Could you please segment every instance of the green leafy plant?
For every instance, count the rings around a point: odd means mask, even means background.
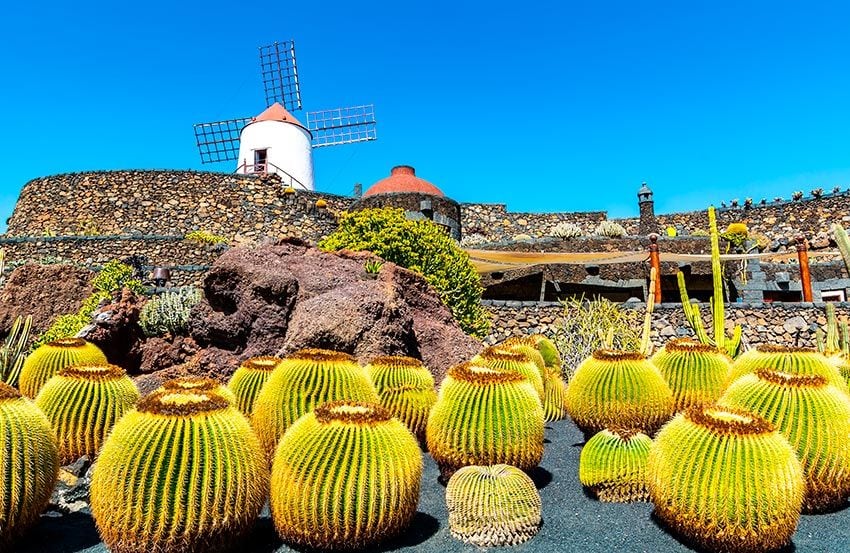
[[[188,287],[175,292],[167,291],[150,299],[141,310],[139,324],[146,336],[159,336],[167,333],[174,335],[184,334],[188,327],[189,316],[192,308],[202,300],[202,293],[198,288]]]
[[[669,226],[665,229],[666,231],[666,235],[669,237],[676,237],[678,233],[677,232],[676,228],[671,226]]]
[[[139,294],[143,294],[146,290],[144,286],[138,279],[134,278],[135,273],[135,269],[129,265],[117,260],[113,260],[106,263],[92,280],[91,284],[93,289],[97,292],[113,293],[119,291],[123,288],[128,288],[133,292]]]
[[[454,240],[437,225],[428,220],[408,221],[402,209],[367,209],[344,214],[336,231],[318,243],[320,247],[328,252],[346,249],[358,251],[367,250],[388,261],[422,274],[426,280],[437,292],[443,302],[451,311],[455,319],[464,331],[478,337],[485,337],[490,327],[489,315],[480,303],[482,288],[480,278],[470,260],[468,254],[459,248]]]
[[[18,385],[19,376],[28,351],[28,347],[32,322],[32,316],[30,315],[25,318],[18,316],[14,321],[8,335],[0,346],[0,381],[14,387]]]
[[[626,229],[618,223],[607,219],[601,221],[594,230],[593,234],[597,236],[613,238],[624,238],[627,234]]]
[[[383,266],[383,262],[376,260],[369,260],[364,263],[364,268],[367,274],[377,275],[380,271]]]
[[[622,502],[645,501],[649,499],[646,483],[646,468],[652,439],[639,431],[615,428],[601,430],[588,440],[581,451],[579,462],[579,481],[603,502]]]
[[[184,240],[204,245],[210,245],[212,246],[229,242],[226,237],[203,230],[193,230],[184,235]]]

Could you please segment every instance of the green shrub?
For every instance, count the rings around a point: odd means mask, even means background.
[[[449,307],[455,319],[464,331],[478,337],[486,336],[490,324],[486,312],[480,304],[482,289],[480,279],[467,254],[460,249],[452,238],[431,221],[425,220],[414,221],[406,219],[403,209],[366,209],[342,215],[338,229],[319,243],[319,247],[327,251],[346,249],[358,251],[367,250],[385,259],[423,275],[429,284],[435,288],[443,302]]]
[[[176,292],[166,292],[153,298],[145,304],[141,311],[139,323],[146,336],[158,336],[168,333],[175,335],[184,333],[187,329],[190,311],[202,298],[201,291],[193,287],[180,289]]]
[[[97,292],[105,292],[110,294],[125,287],[129,289],[134,293],[141,294],[145,292],[145,288],[139,280],[134,277],[134,268],[117,260],[112,260],[104,265],[91,282],[93,289]]]
[[[184,236],[185,240],[207,245],[216,245],[229,242],[227,238],[223,236],[214,234],[210,232],[202,230],[196,230],[188,233]]]

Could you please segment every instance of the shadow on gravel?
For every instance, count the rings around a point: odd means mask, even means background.
[[[536,488],[540,490],[546,487],[553,480],[553,476],[551,472],[542,467],[538,466],[526,472],[534,483]]]
[[[42,516],[37,524],[29,530],[24,538],[18,542],[15,551],[19,553],[72,553],[92,547],[100,543],[100,538],[93,520],[90,515],[79,513],[74,513],[57,517]]]
[[[655,511],[653,510],[650,517],[654,525],[663,531],[674,539],[681,545],[687,549],[699,553],[712,553],[712,551],[698,547],[687,539],[687,538],[679,534],[672,529],[662,520],[657,516]],[[793,553],[796,551],[796,547],[793,541],[785,547],[771,551],[771,553]]]
[[[365,553],[384,553],[407,547],[415,547],[419,546],[436,534],[440,527],[439,521],[431,515],[418,511],[414,516],[409,527],[401,535],[372,547],[362,550]],[[301,553],[322,553],[324,550],[292,546],[288,546],[294,551]],[[247,549],[253,553],[254,549]]]

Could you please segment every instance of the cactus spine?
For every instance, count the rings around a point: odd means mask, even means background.
[[[379,398],[365,370],[349,354],[321,349],[306,349],[295,353],[283,360],[274,370],[255,401],[251,422],[270,460],[273,456],[278,441],[283,434],[297,419],[317,406],[327,402],[345,399],[379,404]]]
[[[802,469],[793,449],[769,422],[751,413],[713,406],[701,406],[679,414],[658,433],[651,448],[648,461],[648,487],[656,513],[673,530],[707,550],[745,552],[766,551],[781,547],[789,542],[798,522],[804,491]]]
[[[548,356],[557,364],[551,365],[546,365],[546,359],[538,348],[549,340],[540,335],[531,336],[513,337],[501,343],[499,347],[524,354],[537,365],[542,378],[544,393],[543,398],[544,420],[548,422],[560,420],[566,417],[566,412],[564,404],[566,393],[566,385],[561,377],[560,357]],[[557,349],[554,354],[557,356]]]
[[[183,392],[213,392],[223,397],[231,403],[235,405],[236,397],[230,389],[211,378],[195,376],[184,376],[165,381],[158,391]]]
[[[135,385],[122,368],[115,365],[76,365],[63,369],[43,386],[35,401],[36,406],[44,412],[54,429],[59,447],[60,461],[63,465],[72,463],[84,455],[95,457],[115,423],[139,401],[139,393]]]
[[[144,398],[116,424],[104,445],[93,472],[91,488],[91,510],[100,533],[109,550],[118,553],[185,553],[223,551],[233,546],[252,526],[264,505],[267,489],[268,471],[262,449],[248,422],[225,398],[214,392],[183,392],[157,391]]]
[[[576,425],[586,433],[596,432],[606,427],[633,428],[651,434],[674,414],[673,393],[657,368],[640,353],[609,350],[599,350],[579,365],[567,388],[566,408]]]
[[[846,392],[847,386],[838,368],[832,363],[825,356],[813,349],[789,347],[774,345],[760,345],[754,349],[750,349],[735,360],[730,369],[727,383],[730,384],[742,376],[760,369],[770,369],[794,375],[805,376],[824,376],[828,382]]]
[[[649,452],[653,441],[646,435],[637,431],[615,428],[601,430],[587,441],[581,452],[579,464],[579,479],[583,486],[589,488],[602,502],[622,502],[645,501],[649,499],[646,483],[646,469]]]
[[[390,389],[404,386],[408,386],[417,389],[434,389],[435,384],[433,376],[421,361],[413,358],[402,356],[380,356],[371,360],[366,369],[373,384],[379,395]]]
[[[299,419],[284,433],[276,452],[272,471],[270,507],[276,528],[285,541],[302,546],[324,549],[358,549],[394,536],[408,526],[417,509],[422,469],[422,460],[418,444],[411,433],[386,410],[376,404],[347,401],[336,401],[323,404]]]
[[[461,466],[472,465],[510,464],[527,471],[537,466],[542,458],[544,431],[543,409],[535,389],[528,380],[518,373],[466,363],[451,368],[441,386],[437,400],[428,419],[426,435],[428,448],[445,478]]]
[[[795,449],[802,464],[807,490],[803,505],[804,512],[819,512],[837,507],[845,503],[850,493],[850,449],[846,444],[850,426],[850,399],[821,376],[797,376],[769,370],[760,370],[753,374],[745,375],[734,382],[719,401],[721,405],[749,411],[762,417],[775,425],[780,433],[784,435]]]
[[[401,356],[383,356],[372,359],[366,368],[379,396],[381,405],[407,426],[410,431],[421,441],[424,441],[427,418],[437,398],[433,376],[420,360]]]
[[[503,464],[488,466],[469,466],[461,468],[452,476],[447,485],[446,494],[450,532],[458,540],[481,547],[494,547],[519,544],[527,541],[536,535],[542,522],[541,499],[530,477],[515,467]]]
[[[54,442],[52,429],[49,422],[42,412],[10,386],[0,382],[0,474],[5,475],[0,480],[0,550],[4,550],[17,538],[38,521],[41,513],[47,505],[57,479],[59,464],[58,450]]]
[[[276,366],[281,362],[281,358],[269,356],[260,356],[248,359],[241,364],[231,377],[228,383],[228,387],[236,399],[235,405],[243,414],[249,417],[252,415],[254,402]]]
[[[658,369],[673,391],[676,412],[681,411],[698,405],[716,402],[725,388],[730,368],[729,358],[716,347],[703,344],[688,338],[672,339],[650,359]]]
[[[31,399],[35,398],[43,385],[61,370],[72,365],[104,365],[108,363],[104,354],[97,346],[79,338],[64,338],[43,345],[34,350],[25,360],[20,374],[19,387],[22,394]]]
[[[472,359],[471,363],[490,367],[496,370],[514,372],[521,375],[531,383],[542,403],[544,396],[544,382],[540,367],[524,352],[504,348],[503,345],[487,348]]]

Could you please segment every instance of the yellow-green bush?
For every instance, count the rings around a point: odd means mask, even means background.
[[[713,403],[720,397],[726,385],[730,366],[730,359],[717,348],[688,338],[680,338],[668,341],[662,349],[655,353],[651,359],[654,365],[658,368],[673,392],[675,408],[678,412],[701,404]]]
[[[350,401],[336,401],[323,404],[297,420],[284,434],[275,453],[272,472],[270,507],[277,531],[285,541],[302,546],[324,549],[359,549],[397,535],[407,527],[415,514],[419,497],[422,462],[419,446],[411,433],[386,410],[376,404]]]
[[[107,359],[101,350],[95,345],[80,338],[63,338],[38,347],[28,356],[24,362],[19,381],[19,387],[23,395],[29,398],[34,399],[44,384],[61,370],[72,365],[107,365]]]
[[[616,428],[602,430],[589,439],[582,449],[579,462],[579,479],[583,486],[589,488],[602,502],[622,502],[645,501],[649,499],[646,482],[646,468],[652,441],[648,436],[638,431]]]
[[[827,357],[813,349],[772,345],[761,345],[740,355],[731,366],[727,382],[727,386],[745,374],[752,373],[760,369],[769,369],[794,375],[807,376],[815,375],[825,377],[830,383],[847,392],[847,385],[838,369]]]
[[[254,402],[276,366],[281,362],[281,358],[270,356],[259,356],[245,360],[233,374],[228,383],[228,387],[233,393],[236,398],[236,407],[244,414],[249,417],[252,415]]]

